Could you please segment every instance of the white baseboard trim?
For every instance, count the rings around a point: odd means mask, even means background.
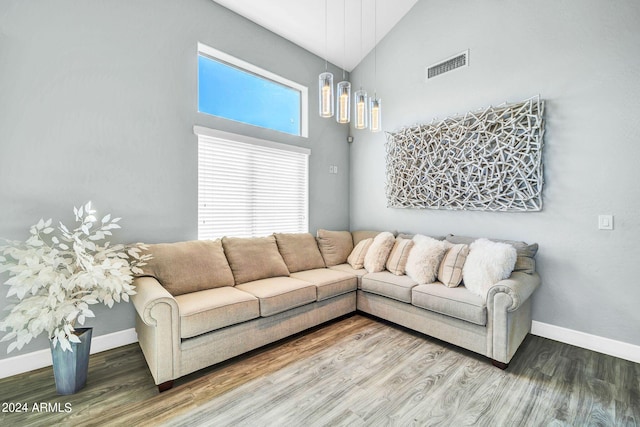
[[[52,365],[51,351],[46,349],[4,359],[0,359],[0,379]],[[97,353],[137,342],[137,335],[134,328],[124,330],[92,338],[90,354]]]
[[[537,321],[532,321],[532,325],[531,334],[550,339],[583,348],[638,363],[640,363],[640,346],[635,345],[573,330]]]

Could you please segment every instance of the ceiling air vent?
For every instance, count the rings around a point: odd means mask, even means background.
[[[469,50],[467,50],[450,58],[432,65],[427,68],[427,79],[433,78],[439,75],[453,70],[459,68],[463,67],[467,67],[469,62]]]

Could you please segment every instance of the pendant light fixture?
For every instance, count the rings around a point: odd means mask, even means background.
[[[336,99],[337,109],[336,119],[338,123],[350,123],[350,109],[351,87],[350,82],[346,80],[344,67],[343,69],[343,80],[337,86],[337,95]],[[346,0],[343,0],[343,59],[346,64]]]
[[[369,110],[370,114],[369,127],[371,132],[381,132],[382,105],[382,100],[377,97],[376,89],[377,83],[377,0],[374,0],[374,95],[370,100]]]
[[[382,104],[382,100],[374,95],[370,101],[370,128],[371,132],[381,132],[381,122]]]
[[[328,72],[327,47],[327,14],[327,0],[325,0],[325,71],[319,75],[319,116],[326,118],[333,117],[334,113],[334,100],[333,77],[332,73]]]
[[[367,104],[368,104],[367,93],[361,86],[359,90],[355,92],[354,98],[355,108],[355,129],[363,129],[367,128],[368,111]],[[360,53],[362,56],[363,24],[363,1],[361,0],[360,3],[361,12],[360,21]]]
[[[367,116],[367,92],[361,88],[361,89],[355,92],[354,100],[355,102],[355,129],[365,129],[367,126],[368,117]]]

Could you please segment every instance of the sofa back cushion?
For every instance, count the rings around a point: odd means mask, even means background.
[[[348,231],[334,231],[319,229],[317,232],[317,237],[318,245],[326,265],[328,267],[346,263],[348,258],[354,247],[351,233]]]
[[[509,244],[516,249],[517,257],[516,263],[513,271],[522,272],[529,274],[533,274],[535,272],[536,268],[535,256],[539,247],[537,243],[532,244],[528,244],[524,242],[518,241],[495,239],[488,239],[492,241]],[[469,245],[478,239],[473,237],[450,235],[446,236],[447,241],[454,244],[465,244]]]
[[[281,276],[289,276],[289,271],[278,249],[276,242],[276,237],[272,236],[256,238],[245,238],[223,237],[222,242],[223,248],[235,280],[236,285],[256,280]]]
[[[351,232],[352,237],[353,241],[354,247],[360,242],[364,240],[369,238],[374,239],[379,233],[380,235],[381,231],[365,230],[357,230]]]
[[[324,260],[320,252],[316,239],[309,233],[300,233],[294,234],[276,233],[275,236],[278,249],[290,273],[320,268],[325,268]]]
[[[154,257],[142,268],[145,276],[151,276],[155,278],[174,296],[208,289],[234,285],[234,277],[223,251],[221,240],[217,240],[209,240],[154,244],[150,244],[148,250]]]

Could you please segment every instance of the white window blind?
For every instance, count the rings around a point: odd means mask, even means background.
[[[295,233],[308,231],[308,157],[311,150],[227,133],[196,126],[193,130],[198,136],[198,239],[213,239],[225,236],[246,237],[266,236],[275,232]]]

